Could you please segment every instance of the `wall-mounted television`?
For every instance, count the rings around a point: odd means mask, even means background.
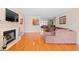
[[[6,8],[6,21],[14,22],[18,22],[19,20],[18,21],[19,15],[18,14],[11,10]]]

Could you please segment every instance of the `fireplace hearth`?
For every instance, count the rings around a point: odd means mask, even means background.
[[[12,29],[14,30],[5,31],[3,34],[4,38],[3,37],[4,43],[3,46],[4,44],[4,49],[7,45],[8,44],[14,40],[16,39],[16,29]]]

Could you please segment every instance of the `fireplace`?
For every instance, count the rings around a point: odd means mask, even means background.
[[[11,42],[16,39],[16,30],[14,28],[13,30],[5,31],[3,34],[5,38],[5,39],[4,43],[6,40],[6,45],[10,43]]]

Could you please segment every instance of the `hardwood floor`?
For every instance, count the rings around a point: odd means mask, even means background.
[[[24,34],[20,41],[18,42],[7,51],[75,51],[79,50],[79,45],[73,44],[46,44],[44,40],[43,36],[42,36],[37,33],[32,33],[28,34]]]

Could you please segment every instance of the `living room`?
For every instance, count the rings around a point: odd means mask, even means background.
[[[79,16],[79,9],[77,8],[7,8],[10,11],[6,12],[7,11],[6,8],[2,8],[0,10],[1,15],[0,13],[0,17],[1,18],[0,25],[0,32],[1,30],[0,34],[1,32],[0,37],[2,38],[0,42],[1,46],[1,47],[3,46],[3,42],[4,43],[7,43],[3,41],[5,40],[2,39],[4,38],[6,40],[4,36],[6,35],[3,36],[3,31],[12,30],[16,29],[16,40],[12,41],[11,43],[7,44],[7,46],[6,48],[6,44],[4,44],[4,46],[5,47],[1,48],[1,50],[16,51],[20,50],[21,51],[25,51],[23,50],[27,51],[28,50],[37,51],[42,50],[40,51],[45,50],[43,51],[48,50],[46,51],[50,50],[48,51],[53,50],[51,51],[56,50],[79,50],[79,32],[78,28],[79,30],[78,24],[79,26],[78,14]],[[14,12],[13,15],[16,14],[16,15],[18,14],[19,16],[15,16],[17,19],[17,17],[19,18],[17,22],[17,20],[13,21],[9,20],[5,20],[7,19],[7,15],[5,16],[6,13],[10,14],[8,16],[9,18],[11,14],[8,13],[12,12],[10,13]],[[54,29],[51,27],[49,26],[54,25],[55,25]]]

